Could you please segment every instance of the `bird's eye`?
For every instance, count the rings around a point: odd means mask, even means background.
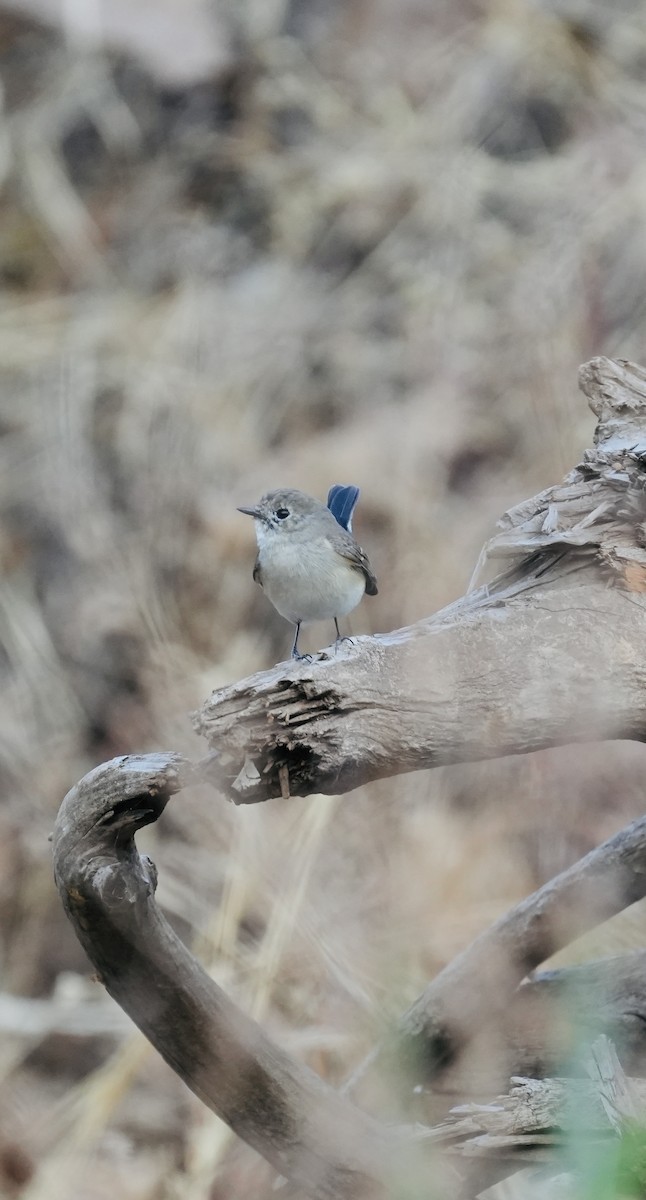
[[[286,507],[282,507],[276,510],[276,515],[278,519],[283,520],[289,516],[289,511]]]

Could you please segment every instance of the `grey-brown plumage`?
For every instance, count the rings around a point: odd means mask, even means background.
[[[333,618],[339,639],[338,618],[352,611],[364,594],[377,595],[377,582],[367,556],[351,534],[340,525],[326,506],[315,498],[295,489],[283,489],[265,494],[255,507],[238,510],[254,516],[258,549],[253,575],[279,613],[297,626],[292,655],[299,658],[297,647],[300,626],[303,622]]]

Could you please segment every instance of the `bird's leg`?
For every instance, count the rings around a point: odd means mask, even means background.
[[[296,622],[296,631],[292,648],[291,653],[291,657],[294,659],[299,660],[306,656],[301,655],[298,650],[298,640],[300,631],[301,621]]]
[[[312,656],[308,654],[300,654],[297,647],[301,623],[300,621],[296,623],[296,631],[291,652],[291,656],[294,660],[301,661],[311,661]]]

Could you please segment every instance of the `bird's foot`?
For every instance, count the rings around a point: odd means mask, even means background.
[[[335,654],[337,651],[339,646],[343,643],[348,643],[354,646],[354,639],[349,636],[338,636],[335,640],[334,644]]]

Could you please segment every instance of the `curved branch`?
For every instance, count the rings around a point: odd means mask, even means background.
[[[595,985],[590,995],[600,1018],[605,1009],[609,1022],[621,1022],[632,1015],[640,1019],[646,1008],[643,987],[639,995],[634,982],[644,960],[630,957],[622,961],[622,970],[617,972],[615,993],[608,986],[612,979],[598,963],[585,969],[546,973],[520,988],[521,981],[556,951],[584,933],[646,896],[646,816],[629,825],[500,917],[437,975],[398,1022],[393,1037],[371,1054],[357,1070],[347,1088],[353,1091],[370,1069],[382,1062],[404,1058],[410,1067],[407,1083],[455,1086],[450,1073],[469,1076],[462,1066],[463,1053],[480,1035],[489,1036],[498,1024],[511,1052],[506,1067],[510,1074],[527,1071],[528,1050],[532,1043],[537,1061],[549,1057],[549,1031],[537,1037],[517,1034],[533,1000],[550,999],[570,985],[581,990],[577,980],[586,979]],[[633,1030],[633,1053],[643,1052],[643,1029]]]
[[[136,852],[134,833],[160,816],[170,796],[195,779],[197,771],[178,755],[161,754],[119,758],[92,771],[65,797],[54,830],[55,876],[66,912],[106,988],[192,1090],[277,1169],[314,1198],[356,1200],[395,1194],[402,1179],[428,1181],[430,1169],[447,1197],[463,1196],[461,1181],[434,1156],[430,1168],[423,1149],[427,1139],[414,1148],[409,1131],[382,1127],[271,1042],[258,1025],[240,1011],[194,960],[160,914],[154,900],[156,873],[151,861]],[[503,917],[441,974],[401,1023],[396,1050],[414,1048],[419,1079],[435,1054],[434,1075],[440,1074],[455,1047],[504,1011],[512,1071],[548,1060],[553,1048],[543,1029],[564,988],[570,995],[573,983],[589,1009],[601,1009],[606,1029],[629,1036],[633,1053],[643,1054],[643,953],[615,963],[543,975],[513,994],[519,978],[568,939],[642,896],[646,890],[646,817],[618,835]]]
[[[636,951],[582,964],[538,972],[518,988],[512,999],[505,1021],[510,1046],[508,1074],[541,1077],[563,1073],[563,1064],[572,1048],[591,1043],[602,1032],[619,1047],[623,1066],[633,1074],[643,1074],[646,1061],[646,950]]]
[[[201,766],[200,775],[222,784],[238,803],[280,795],[343,791],[369,779],[449,763],[533,750],[570,741],[622,736],[646,741],[646,545],[646,372],[631,365],[596,359],[582,370],[582,385],[600,419],[594,446],[564,482],[507,513],[483,557],[503,560],[503,574],[425,622],[306,663],[283,665],[214,694],[195,720],[215,751]],[[317,1198],[379,1196],[409,1148],[280,1049],[230,1001],[190,955],[155,907],[155,867],[135,851],[134,832],[159,817],[169,797],[197,774],[179,755],[118,758],[88,774],[66,797],[57,820],[54,841],[56,878],[64,906],[105,986],[192,1090],[280,1171]],[[608,842],[507,915],[440,974],[400,1023],[398,1042],[409,1042],[436,1078],[478,1026],[504,1016],[522,978],[563,943],[646,893],[645,818]]]
[[[178,755],[160,754],[117,758],[86,775],[65,797],[54,830],[55,877],[63,904],[79,938],[108,991],[195,1094],[284,1175],[321,1200],[380,1196],[397,1143],[395,1138],[277,1046],[216,985],[186,949],[160,913],[154,899],[156,873],[152,862],[135,851],[134,832],[160,816],[170,796],[193,779],[193,768]]]

